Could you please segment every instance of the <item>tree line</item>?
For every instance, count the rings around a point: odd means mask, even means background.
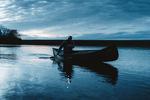
[[[20,36],[17,30],[15,29],[9,29],[3,26],[0,26],[0,40],[13,40],[11,41],[16,40],[21,40]]]

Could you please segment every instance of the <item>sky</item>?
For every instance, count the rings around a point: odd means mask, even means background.
[[[150,0],[0,0],[0,25],[13,29],[17,29],[21,35],[25,39],[47,39],[62,38],[66,37],[70,35],[78,39],[150,39]]]

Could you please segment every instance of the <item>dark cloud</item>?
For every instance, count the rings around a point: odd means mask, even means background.
[[[74,39],[78,39],[89,40],[115,40],[115,39],[119,40],[123,39],[124,40],[128,39],[131,40],[143,40],[144,39],[149,40],[150,38],[149,34],[150,32],[150,31],[138,31],[140,32],[131,33],[121,32],[110,34],[97,33],[85,34],[87,35],[84,34],[80,36],[75,37]]]
[[[2,13],[0,19],[0,23],[12,28],[16,28],[20,30],[26,32],[24,31],[41,30],[46,33],[44,34],[70,34],[70,33],[79,35],[80,33],[82,34],[99,33],[116,33],[122,31],[124,31],[128,33],[132,32],[149,30],[148,26],[150,23],[150,1],[148,0],[60,0],[9,0],[5,0],[5,2],[0,1],[0,12]]]

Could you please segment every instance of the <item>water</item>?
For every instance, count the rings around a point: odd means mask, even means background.
[[[99,64],[101,63],[91,64],[71,65],[69,64],[59,65],[48,58],[52,55],[52,46],[29,46],[25,45],[17,46],[9,46],[1,45],[0,50],[0,100],[65,100],[100,100],[98,99],[105,100],[150,100],[150,61],[149,63],[150,57],[150,48],[119,48],[119,53],[120,55],[118,61],[109,62],[106,64]],[[76,49],[98,49],[102,47],[79,47]],[[67,66],[64,68],[61,66]]]

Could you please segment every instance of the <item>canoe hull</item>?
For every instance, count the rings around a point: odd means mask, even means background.
[[[64,57],[63,52],[62,50],[60,53],[60,55],[57,55],[58,49],[54,48],[53,49],[54,59],[57,61],[67,61],[65,60],[74,62],[89,61],[101,61],[99,62],[113,61],[118,59],[118,51],[117,47],[113,46],[109,47],[107,47],[101,50],[78,50],[71,52],[73,53],[68,55],[70,56]]]

